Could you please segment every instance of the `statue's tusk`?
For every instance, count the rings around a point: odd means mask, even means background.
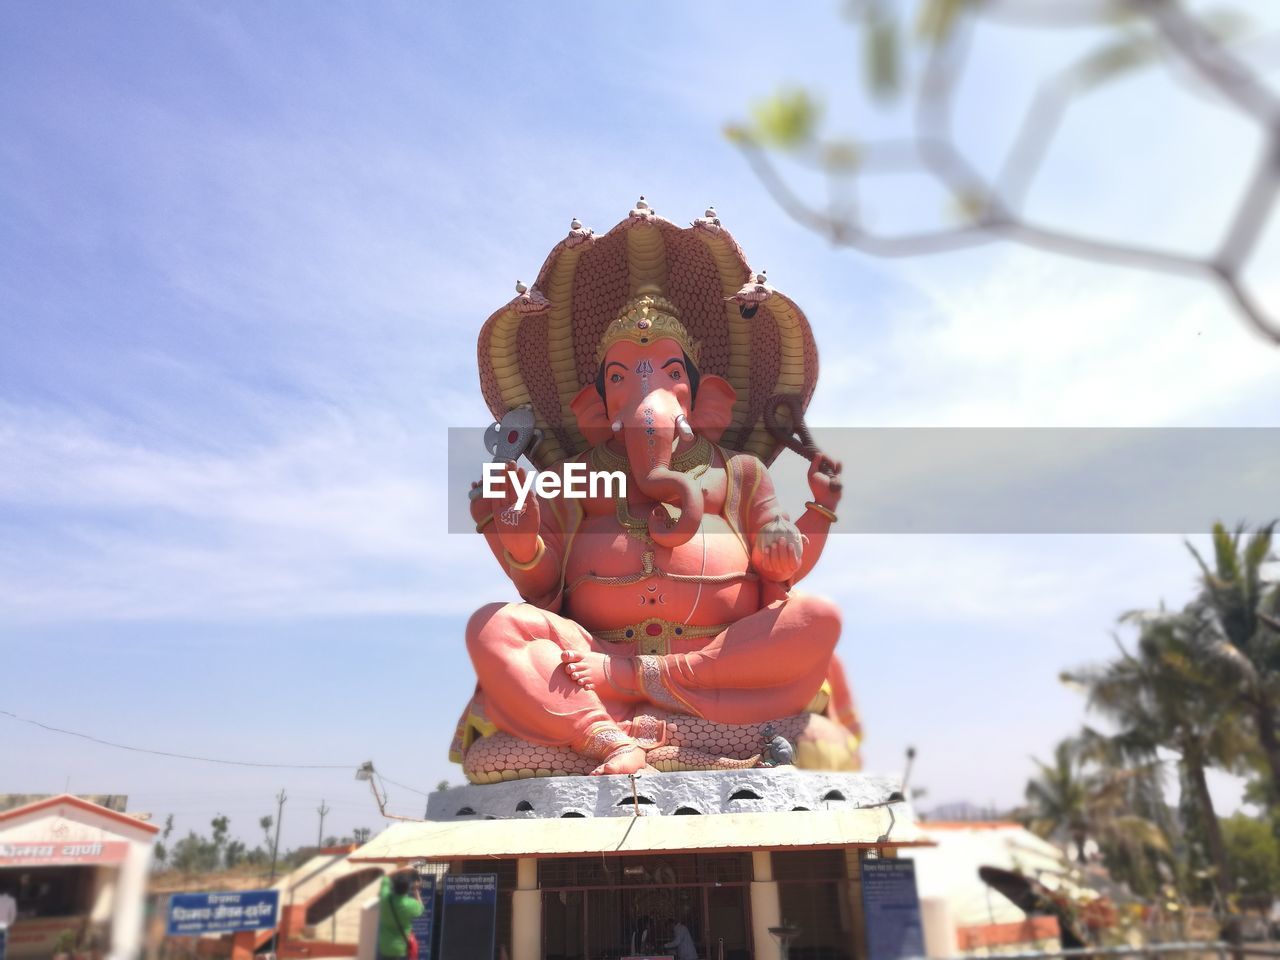
[[[678,431],[683,439],[688,440],[693,440],[695,436],[694,432],[685,415],[682,414],[676,417],[675,423]]]
[[[611,427],[612,431],[616,434],[621,432],[623,428],[623,424],[620,418],[612,422]]]

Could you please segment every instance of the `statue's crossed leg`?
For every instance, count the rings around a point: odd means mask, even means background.
[[[724,724],[751,724],[801,713],[822,683],[839,633],[839,615],[829,601],[795,593],[731,625],[693,650],[652,656],[617,656],[576,622],[528,604],[496,604],[480,609],[468,625],[467,642],[492,719],[499,729],[530,743],[565,747],[599,762],[593,773],[630,773],[645,766],[645,753],[619,721],[647,702],[660,710]]]

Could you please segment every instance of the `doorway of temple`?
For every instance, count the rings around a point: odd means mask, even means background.
[[[701,959],[752,960],[749,894],[751,875],[750,854],[708,855],[686,854],[551,859],[539,863],[539,883],[542,893],[543,927],[543,957],[547,960],[620,960],[624,957],[672,953],[663,946],[676,940],[679,924],[688,932]]]

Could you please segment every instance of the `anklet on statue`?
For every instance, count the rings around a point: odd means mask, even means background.
[[[615,754],[627,749],[640,749],[636,741],[625,733],[613,721],[594,723],[589,729],[575,752],[599,761],[606,761]]]
[[[634,750],[638,750],[643,753],[644,749],[637,744],[633,742],[628,744],[623,744],[611,751],[608,755],[601,759],[601,766],[606,766],[617,758],[630,751]]]

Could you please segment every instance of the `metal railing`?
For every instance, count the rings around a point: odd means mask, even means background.
[[[1188,959],[1209,957],[1215,960],[1248,957],[1280,958],[1280,947],[1245,943],[1237,946],[1223,941],[1201,941],[1152,944],[1139,946],[1107,947],[1089,947],[1057,950],[1012,952],[992,951],[982,956],[997,960],[1099,960],[1105,958],[1164,958],[1181,955]],[[972,953],[949,960],[972,960],[976,955]]]

